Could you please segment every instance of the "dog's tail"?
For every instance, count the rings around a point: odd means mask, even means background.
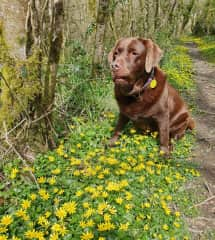
[[[189,116],[187,128],[191,130],[193,130],[195,128],[195,124],[194,120],[190,117]]]

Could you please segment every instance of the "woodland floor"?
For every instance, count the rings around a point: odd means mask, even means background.
[[[201,173],[202,177],[199,183],[195,183],[200,190],[199,194],[202,194],[205,200],[196,205],[200,211],[200,216],[190,219],[192,218],[187,219],[191,231],[195,240],[200,239],[210,240],[215,239],[215,65],[209,63],[203,59],[198,49],[194,43],[186,43],[189,49],[189,53],[193,60],[194,71],[194,75],[197,86],[196,98],[196,102],[198,113],[194,116],[196,124],[197,138],[197,144],[194,153],[193,161],[199,164],[199,169]]]

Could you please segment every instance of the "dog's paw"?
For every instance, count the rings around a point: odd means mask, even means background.
[[[115,147],[116,145],[117,139],[118,141],[118,137],[115,136],[111,138],[106,146],[107,147]]]
[[[164,157],[169,157],[170,155],[170,151],[169,147],[164,146],[160,146],[160,151]]]

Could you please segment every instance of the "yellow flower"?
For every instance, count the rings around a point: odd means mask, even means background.
[[[19,171],[17,168],[13,168],[11,172],[10,177],[11,179],[15,179],[17,174]]]
[[[84,221],[80,221],[79,223],[80,227],[84,228],[87,227],[86,222]]]
[[[56,224],[53,224],[51,228],[53,232],[60,232],[61,227],[63,227],[59,224],[55,223]]]
[[[146,208],[150,208],[151,206],[152,205],[148,202],[144,202],[146,203],[142,204],[143,209],[145,207]]]
[[[121,205],[123,201],[123,198],[119,197],[115,199],[116,203],[120,204]]]
[[[77,211],[76,210],[77,203],[73,201],[69,202],[63,204],[63,208],[65,209],[68,214],[73,214]]]
[[[101,231],[99,232],[114,230],[115,229],[115,225],[113,223],[109,222],[106,222],[102,223],[98,224],[97,228],[98,226],[98,231]]]
[[[103,237],[99,237],[99,239],[97,240],[105,240],[105,238]]]
[[[70,149],[71,154],[72,153],[75,153],[76,151],[76,150],[72,148],[73,149]]]
[[[130,133],[132,134],[136,133],[136,130],[132,128],[131,130],[130,128]]]
[[[59,219],[63,220],[67,215],[67,212],[63,209],[65,208],[60,207],[62,208],[57,209],[55,213],[55,214]]]
[[[87,232],[82,234],[81,236],[81,240],[89,240],[94,238],[94,234],[92,232],[88,232],[87,230]]]
[[[90,206],[91,205],[87,202],[85,202],[82,204],[84,208],[89,208]]]
[[[54,185],[56,182],[56,178],[54,177],[52,177],[48,179],[48,181],[50,185]]]
[[[31,194],[30,197],[33,202],[36,198],[38,196],[35,194]]]
[[[86,222],[86,227],[93,227],[95,224],[95,222],[91,219]]]
[[[56,233],[52,233],[50,236],[49,240],[58,240],[59,238],[58,234]]]
[[[49,225],[49,221],[45,218],[47,217],[42,216],[39,216],[38,220],[38,224],[44,227],[48,227]]]
[[[13,221],[12,217],[10,215],[6,215],[2,217],[0,222],[1,224],[6,226],[10,225]]]
[[[114,215],[117,211],[114,206],[109,206],[108,209],[111,214]]]
[[[61,173],[61,170],[59,168],[55,168],[57,169],[52,170],[51,173],[57,175]]]
[[[45,213],[45,217],[48,218],[51,216],[51,212],[47,211]]]
[[[82,145],[79,143],[75,146],[77,146],[77,148],[81,148]]]
[[[5,235],[0,235],[0,240],[7,240],[9,238]]]
[[[143,228],[145,230],[143,231],[148,231],[149,229],[149,225],[147,224],[145,224]]]
[[[63,188],[62,190],[61,188],[58,193],[58,195],[62,195],[64,192]]]
[[[92,216],[95,211],[93,208],[88,208],[88,210],[84,213],[84,217],[88,218]]]
[[[106,213],[105,215],[104,213],[104,221],[106,222],[111,221],[111,215]]]
[[[57,233],[63,236],[68,232],[68,231],[64,225],[61,225],[56,223],[54,224],[53,225],[51,228],[54,233]]]
[[[168,207],[165,207],[164,210],[166,215],[170,215],[171,211]]]
[[[42,176],[37,179],[38,183],[43,184],[46,182],[46,178]]]
[[[165,224],[162,226],[163,230],[168,231],[169,229],[168,225],[166,224]]]
[[[178,222],[174,222],[173,224],[176,228],[180,228],[180,224]]]
[[[8,230],[6,226],[0,226],[0,235],[2,233],[6,233]]]
[[[175,214],[176,217],[180,217],[180,215],[181,215],[179,211],[176,211]]]
[[[126,204],[125,207],[128,212],[130,209],[132,209],[133,206],[130,204]]]
[[[24,221],[28,221],[29,220],[29,216],[26,214],[26,210],[20,209],[18,210],[17,210],[15,214],[17,217],[21,217]]]
[[[139,180],[140,183],[144,182],[145,178],[144,176],[140,176],[138,180]]]
[[[43,200],[48,200],[50,197],[48,192],[44,189],[40,189],[39,192],[39,194]]]
[[[119,230],[126,231],[128,230],[129,223],[128,222],[124,224],[121,223],[119,227]]]
[[[35,238],[41,240],[45,240],[44,235],[44,233],[40,231],[37,231],[34,229],[30,230],[28,230],[28,231],[24,233],[26,234],[24,234],[26,238],[32,239]]]
[[[13,235],[12,240],[21,240],[21,239],[15,236],[14,237]]]
[[[55,160],[54,156],[48,156],[48,160],[51,162],[53,162]]]
[[[31,201],[27,200],[23,200],[21,205],[23,209],[28,209],[31,205]]]
[[[78,190],[75,195],[78,197],[82,196],[84,192],[80,190]]]
[[[126,197],[125,197],[127,201],[130,201],[133,197],[131,193],[127,191],[126,192]]]

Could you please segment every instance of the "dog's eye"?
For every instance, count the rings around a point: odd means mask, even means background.
[[[114,56],[115,56],[119,53],[116,52],[114,52]]]
[[[139,54],[136,52],[132,52],[132,56],[133,55],[135,56]]]

